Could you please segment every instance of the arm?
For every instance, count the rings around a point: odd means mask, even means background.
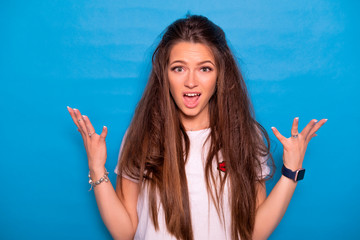
[[[267,198],[266,197],[266,190],[264,182],[257,184],[257,205],[254,230],[253,235],[253,240],[263,239],[267,239],[280,222],[285,213],[298,183],[292,180],[282,176],[279,180]],[[297,135],[297,137],[286,138],[281,135],[276,128],[272,128],[275,135],[283,145],[284,149],[283,159],[285,166],[294,171],[302,167],[302,164],[308,143],[316,135],[316,131],[328,120],[324,119],[318,122],[316,120],[312,120],[303,130],[299,135],[298,132],[298,118],[295,118],[293,124],[291,135],[293,136]]]
[[[256,212],[255,223],[253,237],[254,240],[263,239],[267,239],[270,235],[275,229],[280,222],[286,211],[296,187],[296,183],[289,179],[283,176],[279,180],[272,190],[268,197],[266,199],[266,192],[265,183],[259,184],[258,189],[258,206]]]
[[[116,192],[110,182],[104,182],[94,187],[95,196],[100,213],[101,216],[106,226],[114,239],[133,239],[137,226],[137,220],[136,207],[139,190],[138,184],[125,179],[123,181],[124,198],[121,197],[119,193],[120,186],[116,187],[117,191]],[[105,139],[107,134],[107,128],[105,127],[100,135],[96,134],[94,129],[88,117],[81,115],[80,111],[76,109],[67,108],[73,120],[82,136],[87,154],[90,173],[90,177],[95,181],[101,178],[105,172],[105,164],[107,155]],[[117,181],[119,184],[119,176]]]
[[[124,198],[121,197],[120,191],[119,180],[120,176],[117,176],[116,192],[110,182],[97,185],[94,189],[95,196],[99,211],[103,221],[110,233],[114,239],[133,239],[136,231],[138,221],[136,209],[137,201],[139,190],[138,184],[124,178],[122,179],[122,183],[124,194]],[[91,179],[97,179],[101,178],[105,170],[99,171],[99,175],[95,174]]]

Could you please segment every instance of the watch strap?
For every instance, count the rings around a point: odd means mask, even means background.
[[[302,168],[295,171],[293,171],[290,169],[286,168],[284,164],[283,164],[281,172],[283,173],[281,174],[290,179],[291,179],[296,182],[303,179],[304,177],[305,171],[306,170]]]

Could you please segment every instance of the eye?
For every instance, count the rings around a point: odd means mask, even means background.
[[[183,67],[179,66],[174,66],[176,67],[172,67],[171,70],[175,72],[183,72],[184,71]]]
[[[207,67],[201,67],[200,71],[203,72],[208,72],[212,71],[212,68],[205,66]]]

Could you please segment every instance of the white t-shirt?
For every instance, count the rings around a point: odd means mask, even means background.
[[[210,147],[210,141],[205,142],[211,130],[210,128],[196,131],[186,131],[190,141],[190,147],[188,156],[188,160],[185,167],[188,185],[192,225],[193,229],[194,239],[231,239],[231,214],[228,193],[228,187],[225,183],[223,197],[223,207],[224,221],[219,217],[214,204],[207,192],[204,167],[209,147]],[[151,240],[155,239],[160,240],[177,240],[172,236],[167,231],[163,209],[159,202],[158,218],[159,224],[159,229],[157,232],[155,229],[149,213],[148,190],[145,186],[143,191],[139,195],[137,205],[137,212],[139,220],[137,230],[134,239],[139,240]],[[269,174],[270,168],[264,163],[262,167],[262,176],[265,177]],[[118,174],[117,167],[114,172]],[[214,165],[215,171],[218,167]]]

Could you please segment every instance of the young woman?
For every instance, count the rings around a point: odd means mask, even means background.
[[[304,174],[302,164],[307,146],[309,142],[326,120],[311,120],[299,134],[298,129],[298,118],[294,119],[290,138],[286,138],[280,134],[276,128],[271,128],[284,148],[282,176],[267,198],[264,180],[269,176],[268,159],[272,164],[268,134],[255,119],[244,81],[236,62],[228,46],[222,29],[203,16],[189,16],[186,18],[177,20],[168,27],[153,55],[152,69],[146,89],[137,107],[132,121],[123,141],[116,172],[118,174],[116,190],[109,184],[105,167],[107,127],[103,127],[101,135],[97,135],[88,117],[81,114],[79,110],[68,108],[72,118],[83,138],[88,158],[91,184],[94,188],[97,203],[104,222],[114,239],[267,239],[283,217],[297,184]]]

